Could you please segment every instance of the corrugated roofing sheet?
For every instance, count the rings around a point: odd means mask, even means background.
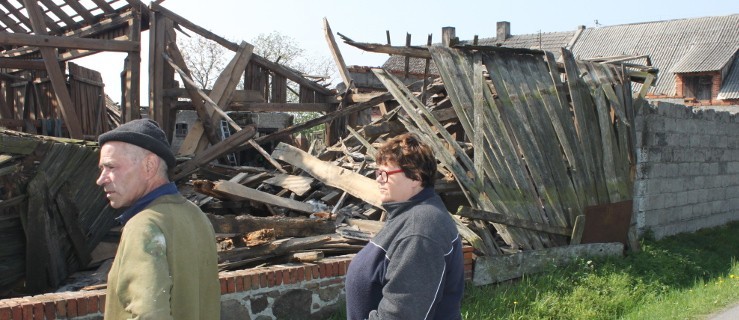
[[[717,98],[722,100],[727,99],[739,99],[739,54],[734,59],[732,66],[727,76],[724,81],[724,84],[720,90]]]
[[[673,68],[684,59],[693,45],[703,44],[712,48],[730,48],[735,49],[739,43],[739,14],[732,15],[640,23],[586,29],[580,37],[572,49],[576,57],[584,59],[602,56],[611,56],[629,54],[649,54],[654,67],[660,70],[656,85],[650,92],[654,93],[675,96],[675,77],[671,73]],[[685,60],[685,65],[692,65],[702,68],[718,63],[714,61],[697,62],[697,54],[694,59]]]
[[[733,48],[724,44],[715,43],[703,44],[693,44],[688,51],[676,65],[672,66],[671,73],[708,72],[713,71],[720,71],[732,62],[734,56],[737,50],[736,46]]]

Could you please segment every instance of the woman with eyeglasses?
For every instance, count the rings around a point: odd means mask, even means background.
[[[384,226],[378,233],[352,260],[348,269],[345,283],[347,315],[348,319],[461,319],[460,306],[464,288],[464,276],[461,238],[452,219],[442,201],[433,188],[437,167],[436,159],[429,147],[421,143],[415,135],[404,134],[389,140],[378,150],[376,180],[379,184],[383,205],[388,218]]]

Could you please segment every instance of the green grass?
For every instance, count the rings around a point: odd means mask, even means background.
[[[727,226],[674,236],[657,241],[642,240],[642,251],[620,258],[580,260],[570,265],[553,268],[546,272],[530,276],[508,283],[478,287],[469,286],[463,301],[463,319],[703,319],[707,315],[739,301],[739,265],[736,260],[739,255],[739,222]]]
[[[554,267],[545,272],[500,284],[477,287],[467,286],[462,308],[463,319],[663,319],[704,319],[709,315],[739,301],[739,222],[717,228],[702,230],[695,233],[679,235],[654,241],[647,238],[641,241],[642,251],[622,257],[605,259],[582,259],[570,265]],[[343,310],[331,319],[346,319]]]

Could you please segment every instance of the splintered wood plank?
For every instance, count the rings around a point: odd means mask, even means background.
[[[339,49],[334,37],[330,26],[328,20],[324,16],[323,20],[324,34],[328,45],[343,81],[348,91],[354,87],[352,80],[345,63],[342,55]]]
[[[378,183],[374,180],[352,171],[331,164],[323,161],[295,147],[283,143],[279,143],[272,153],[272,158],[286,162],[303,170],[320,181],[330,186],[340,189],[349,193],[349,194],[377,207],[381,207],[381,196]]]
[[[285,208],[292,210],[308,213],[314,213],[313,205],[277,196],[250,188],[234,182],[221,180],[213,185],[213,191],[233,199],[240,200],[249,200]]]
[[[219,264],[228,261],[235,261],[253,258],[274,256],[302,250],[315,249],[332,240],[331,236],[325,235],[300,238],[280,239],[272,242],[266,245],[250,248],[251,247],[237,248],[232,250],[219,252]]]
[[[309,177],[289,175],[285,174],[281,174],[273,177],[264,181],[265,183],[281,187],[289,190],[293,192],[298,196],[302,196],[312,189],[312,185],[315,181],[315,179]]]

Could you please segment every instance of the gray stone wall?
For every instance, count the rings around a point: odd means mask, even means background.
[[[722,225],[739,219],[739,116],[728,112],[661,102],[657,102],[639,110],[635,121],[637,154],[636,177],[634,188],[634,209],[637,231],[640,236],[650,229],[657,239],[674,234]]]

